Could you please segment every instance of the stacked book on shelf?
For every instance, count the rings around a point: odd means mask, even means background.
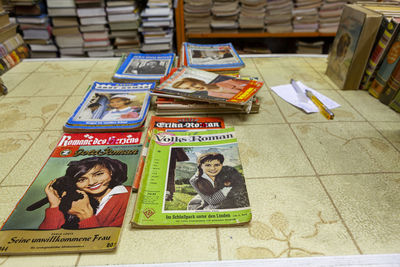
[[[344,6],[347,2],[348,1],[340,0],[324,0],[321,6],[320,6],[318,14],[319,14],[319,26],[318,31],[322,33],[336,33],[339,25],[340,19]]]
[[[57,57],[58,50],[53,41],[52,34],[52,30],[47,13],[46,6],[45,2],[41,1],[34,1],[30,3],[20,3],[16,5],[15,10],[16,20],[19,25],[19,29],[22,31],[22,35],[25,41],[29,45],[31,52],[31,57],[38,58],[50,57],[52,58]]]
[[[0,75],[1,75],[14,66],[19,63],[21,59],[29,56],[29,51],[21,35],[16,32],[17,26],[15,23],[10,22],[9,13],[2,8],[2,5],[0,1]],[[0,90],[3,92],[3,89]]]
[[[211,10],[212,16],[210,24],[213,32],[237,32],[239,28],[239,24],[238,22],[240,11],[240,5],[238,0],[230,1],[224,1],[214,0]]]
[[[53,33],[55,42],[59,49],[59,53],[60,57],[79,57],[84,56],[83,45],[83,41],[81,33],[79,28],[79,24],[76,12],[76,6],[74,0],[47,0],[48,13],[51,18],[53,26]]]
[[[200,0],[202,1],[194,0],[184,0],[184,12],[185,32],[190,33],[211,33],[211,9],[213,5],[213,0]]]
[[[265,24],[265,31],[272,33],[280,33],[291,32],[293,31],[292,20],[293,4],[292,0],[267,0],[265,10],[266,10],[264,22]]]
[[[171,0],[148,0],[146,7],[140,14],[142,22],[140,29],[143,39],[141,46],[141,52],[146,53],[172,52],[173,48],[173,40],[174,18],[173,13],[172,4]]]
[[[295,0],[293,12],[293,32],[315,32],[318,30],[319,26],[318,14],[318,10],[322,3],[322,0]]]
[[[86,2],[77,3],[77,14],[79,18],[82,33],[83,41],[83,48],[89,57],[108,57],[113,56],[113,50],[110,44],[107,25],[108,24],[104,4],[104,0],[98,0],[96,1],[90,1],[90,4]]]
[[[265,8],[266,4],[266,0],[241,0],[241,8],[238,23],[239,21],[239,27],[241,30],[264,31],[265,26],[264,22],[266,9]]]
[[[400,7],[398,4],[392,5],[385,3],[365,3],[345,5],[339,26],[338,32],[335,38],[332,49],[329,55],[326,73],[337,86],[341,89],[355,89],[366,90],[381,102],[400,112],[400,67],[399,60],[400,20]]]
[[[138,10],[135,1],[130,0],[120,1],[108,0],[106,3],[106,10],[109,28],[110,28],[110,34],[109,36],[113,44],[114,57],[115,56],[119,57],[125,54],[132,52],[140,52],[140,37],[138,31],[140,20],[138,13],[137,15]]]

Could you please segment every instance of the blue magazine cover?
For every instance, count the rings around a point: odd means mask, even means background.
[[[114,75],[113,78],[114,81],[128,80],[135,81],[135,80],[140,81],[146,80],[151,81],[156,81],[167,75],[170,71],[173,65],[175,56],[174,53],[158,54],[152,54],[130,53],[118,69]]]
[[[186,65],[190,67],[195,68],[206,70],[236,70],[244,67],[245,65],[240,57],[231,43],[217,44],[196,44],[185,42],[184,46],[186,61]]]
[[[86,94],[83,100],[63,127],[66,132],[75,132],[81,130],[99,131],[126,130],[133,130],[141,127],[144,122],[148,112],[151,98],[149,90],[155,88],[155,83],[114,83],[94,82]]]

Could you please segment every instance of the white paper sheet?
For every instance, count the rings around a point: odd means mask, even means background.
[[[299,97],[294,89],[291,84],[287,84],[283,85],[275,86],[271,88],[276,94],[286,101],[293,105],[302,109],[307,113],[319,112],[318,108],[308,97],[306,101],[302,101]],[[330,109],[336,108],[341,106],[331,99],[313,89],[308,87],[301,82],[297,80],[297,84],[304,94],[306,89],[311,91],[322,103]]]

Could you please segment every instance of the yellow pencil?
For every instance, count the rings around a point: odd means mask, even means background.
[[[306,94],[307,97],[310,98],[313,103],[318,107],[320,111],[327,119],[332,120],[334,117],[334,113],[321,102],[311,91],[307,90],[305,90]]]

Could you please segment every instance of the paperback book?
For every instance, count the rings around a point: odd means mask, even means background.
[[[224,128],[224,122],[222,118],[210,117],[164,117],[152,116],[148,127],[146,136],[144,142],[144,146],[139,162],[138,166],[138,170],[136,173],[133,186],[133,190],[137,190],[139,187],[145,161],[151,137],[153,130],[164,131],[180,131],[214,129],[220,128]],[[171,198],[174,192],[171,188],[170,193]]]
[[[133,227],[163,227],[239,225],[244,224],[251,220],[252,215],[236,137],[233,127],[227,129],[181,132],[161,132],[154,130],[151,138],[141,183],[135,205],[134,213],[131,222]],[[174,195],[170,198],[170,187],[175,187]]]
[[[231,43],[217,44],[197,44],[185,42],[183,45],[184,56],[183,61],[185,66],[211,71],[239,70],[245,66],[244,62],[242,60]]]
[[[151,89],[155,87],[155,83],[112,83],[94,82],[82,101],[73,114],[68,120],[64,126],[64,132],[96,132],[119,131],[131,131],[139,129],[143,124],[148,113],[151,98],[149,93]]]
[[[142,145],[140,145],[141,132],[133,133],[94,133],[64,134],[59,141],[45,164],[3,225],[0,232],[0,255],[4,255],[46,253],[108,251],[116,248],[128,201],[131,194],[131,189]]]
[[[222,75],[198,69],[187,67],[182,67],[171,73],[169,77],[162,82],[159,86],[152,90],[151,94],[165,97],[180,98],[184,99],[216,103],[225,104],[242,105],[246,105],[259,90],[262,86],[263,82],[251,79],[249,80],[242,79],[230,76]]]
[[[173,65],[175,57],[174,53],[158,54],[152,54],[130,53],[124,60],[120,66],[117,70],[112,79],[116,82],[125,82],[148,81],[159,82],[160,79],[165,76],[169,73]]]

